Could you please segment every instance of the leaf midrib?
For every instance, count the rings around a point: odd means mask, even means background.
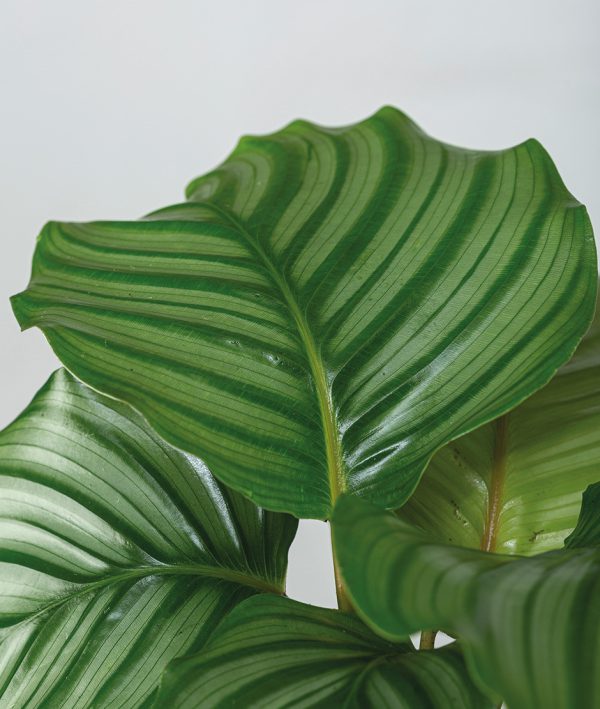
[[[491,475],[488,490],[488,500],[486,517],[481,546],[482,551],[492,552],[496,550],[498,532],[500,525],[500,521],[507,469],[508,435],[508,422],[509,414],[504,414],[493,423],[494,435],[494,446]]]
[[[277,595],[283,595],[285,591],[282,585],[275,584],[248,572],[240,571],[219,567],[198,564],[194,565],[148,566],[131,568],[124,572],[110,575],[96,581],[85,583],[82,588],[46,604],[33,613],[29,614],[13,626],[26,621],[28,622],[53,610],[75,599],[109,586],[123,582],[136,580],[151,576],[196,576],[235,583],[265,593],[271,593]]]
[[[331,508],[333,509],[337,498],[346,488],[338,423],[325,367],[307,320],[298,303],[289,285],[258,241],[249,232],[242,223],[227,211],[207,201],[196,202],[211,210],[228,221],[242,236],[256,254],[279,290],[293,318],[306,353],[315,386],[321,416],[326,454]]]

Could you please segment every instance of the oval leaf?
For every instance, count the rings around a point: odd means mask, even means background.
[[[531,709],[537,707],[592,709],[600,705],[600,547],[572,548],[531,557],[509,556],[442,544],[394,515],[363,501],[345,497],[338,502],[333,521],[334,544],[342,575],[353,603],[360,615],[381,634],[392,639],[423,629],[440,628],[460,638],[469,667],[482,684],[500,695],[511,709]],[[590,538],[599,537],[600,515],[596,507],[594,525],[586,521]]]
[[[196,651],[223,616],[242,599],[259,591],[282,593],[288,548],[297,524],[291,517],[265,512],[216,482],[202,463],[162,442],[132,409],[90,391],[62,370],[51,378],[24,413],[0,435],[0,707],[138,707],[151,695],[166,664],[179,654]]]
[[[359,709],[397,707],[408,709],[482,709],[493,706],[470,681],[460,652],[455,645],[441,650],[416,652],[410,643],[392,644],[376,636],[356,618],[337,611],[317,608],[282,598],[258,596],[239,605],[216,630],[201,654],[174,661],[167,670],[156,703],[157,707],[168,706],[174,709],[195,709],[199,707],[341,707]]]
[[[388,107],[362,123],[344,129],[327,129],[299,121],[268,137],[244,139],[221,167],[191,184],[188,202],[134,222],[52,223],[44,228],[36,251],[30,288],[12,301],[22,327],[40,326],[65,365],[93,387],[134,405],[168,441],[203,458],[217,477],[267,508],[315,518],[328,518],[337,495],[348,489],[386,507],[398,507],[409,497],[432,453],[447,442],[511,409],[540,386],[569,358],[591,321],[597,280],[594,242],[585,209],[568,193],[547,153],[535,140],[500,152],[471,151],[448,146],[428,137],[400,112]]]
[[[581,505],[582,491],[600,477],[600,307],[596,318],[573,357],[542,390],[499,419],[446,446],[434,456],[413,496],[397,513],[401,518],[430,532],[440,540],[476,548],[504,553],[533,554],[559,548],[575,526]]]

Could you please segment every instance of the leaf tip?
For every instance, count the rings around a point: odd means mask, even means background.
[[[12,310],[22,332],[32,327],[33,323],[29,307],[28,306],[28,291],[26,290],[10,297],[10,302]]]

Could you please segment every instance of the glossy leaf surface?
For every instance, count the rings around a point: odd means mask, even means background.
[[[493,706],[470,681],[461,654],[455,646],[433,651],[416,652],[410,643],[392,644],[376,636],[356,618],[337,611],[313,607],[283,598],[257,596],[240,604],[216,630],[202,654],[175,661],[167,670],[156,705],[185,709],[214,706],[223,707],[334,707],[414,709],[481,709]]]
[[[577,521],[583,489],[600,479],[600,308],[596,318],[573,357],[545,387],[503,417],[449,444],[434,456],[414,495],[398,513],[400,517],[431,532],[441,541],[506,553],[531,554],[560,548]]]
[[[498,153],[464,150],[431,139],[399,112],[389,107],[355,126],[333,130],[298,121],[272,136],[244,138],[221,167],[190,184],[187,203],[168,208],[137,222],[48,223],[39,240],[29,289],[12,301],[22,327],[41,326],[58,356],[85,382],[136,407],[168,441],[201,457],[218,478],[268,508],[304,517],[328,518],[338,493],[349,490],[387,507],[399,507],[410,495],[432,453],[447,442],[504,413],[546,382],[568,358],[591,321],[597,280],[594,243],[585,209],[568,193],[546,151],[534,140]]]
[[[530,557],[501,555],[440,543],[424,532],[416,529],[394,515],[360,500],[344,497],[338,502],[333,521],[335,547],[342,574],[354,606],[362,617],[381,634],[392,639],[422,629],[440,628],[459,638],[469,666],[482,685],[498,693],[511,709],[529,709],[536,707],[592,709],[600,704],[600,546],[571,548]],[[586,511],[586,526],[598,535],[600,511],[595,507],[594,522],[590,522],[591,508]]]
[[[297,523],[287,516],[264,512],[215,481],[203,464],[163,443],[130,407],[97,395],[61,369],[50,379],[23,414],[0,435],[0,707],[14,709],[22,707],[139,707],[151,696],[167,663],[176,655],[197,651],[215,625],[242,599],[261,591],[281,593],[288,551]]]

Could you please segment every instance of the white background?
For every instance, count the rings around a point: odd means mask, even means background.
[[[57,364],[38,331],[20,334],[6,299],[26,286],[35,237],[47,219],[135,218],[153,209],[181,200],[186,182],[222,161],[242,133],[268,133],[299,116],[330,125],[351,123],[390,103],[402,108],[428,132],[448,142],[475,148],[502,148],[535,135],[547,147],[571,191],[588,206],[593,223],[600,223],[600,165],[599,0],[445,0],[433,1],[269,0],[162,0],[0,0],[0,428],[21,411]],[[311,521],[303,524],[292,554],[288,593],[294,597],[323,605],[335,605],[326,525]]]

